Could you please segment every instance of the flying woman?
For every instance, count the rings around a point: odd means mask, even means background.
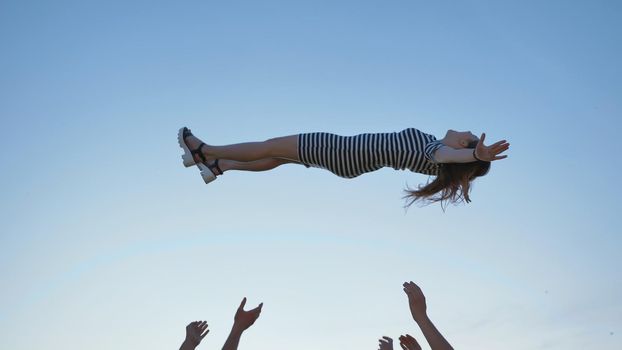
[[[287,163],[295,163],[325,169],[343,178],[351,178],[385,167],[391,167],[397,170],[408,170],[419,173],[435,176],[433,180],[415,190],[406,189],[409,205],[416,201],[458,203],[462,201],[470,202],[469,191],[471,182],[476,178],[487,174],[492,161],[498,160],[508,157],[500,154],[509,149],[509,143],[505,140],[499,141],[489,146],[484,146],[485,134],[478,138],[470,132],[458,132],[450,129],[442,140],[437,140],[434,136],[413,128],[391,133],[368,133],[351,136],[343,136],[327,133],[307,133],[274,138],[261,142],[252,142],[218,146],[206,144],[192,134],[188,128],[184,127],[179,130],[178,141],[184,152],[182,156],[183,164],[187,167],[197,165],[205,183],[209,183],[225,172],[231,170],[256,171],[267,171]]]

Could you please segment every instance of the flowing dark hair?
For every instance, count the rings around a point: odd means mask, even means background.
[[[486,175],[490,168],[490,162],[486,161],[477,161],[466,163],[446,163],[440,164],[440,168],[437,176],[431,181],[415,190],[408,188],[405,190],[406,194],[404,197],[407,201],[406,208],[418,201],[428,204],[440,202],[442,207],[448,203],[457,204],[461,202],[471,202],[469,194],[471,183],[475,178]],[[468,144],[466,148],[474,149],[479,141],[473,141]]]

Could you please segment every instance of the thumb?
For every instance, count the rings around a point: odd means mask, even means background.
[[[245,305],[247,300],[245,296],[241,302],[240,306],[239,306],[238,310],[243,310],[243,309]]]

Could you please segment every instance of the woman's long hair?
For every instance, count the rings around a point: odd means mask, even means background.
[[[477,161],[466,163],[444,163],[440,165],[438,176],[432,181],[423,186],[419,186],[415,191],[407,187],[405,198],[407,201],[406,208],[417,201],[427,204],[440,202],[443,207],[448,203],[456,204],[464,201],[468,203],[471,201],[469,194],[471,183],[475,178],[486,175],[490,168],[490,162],[486,161]],[[468,144],[467,148],[474,149],[479,141],[473,141]]]

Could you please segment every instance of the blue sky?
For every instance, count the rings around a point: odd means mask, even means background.
[[[247,295],[249,305],[265,302],[261,318],[244,336],[240,348],[284,348],[315,349],[374,348],[379,336],[409,333],[424,341],[410,317],[400,283],[410,279],[420,284],[427,296],[431,318],[456,348],[551,349],[617,348],[622,331],[619,210],[619,140],[622,92],[620,3],[613,1],[231,1],[227,2],[79,1],[1,1],[0,6],[0,122],[2,126],[0,188],[0,347],[10,349],[122,348],[177,348],[187,322],[205,318],[213,329],[200,348],[220,348],[240,299]],[[471,204],[442,209],[436,205],[403,211],[402,188],[426,182],[426,176],[386,169],[347,181],[324,171],[289,165],[267,173],[229,173],[206,187],[195,169],[182,168],[175,133],[184,124],[209,143],[224,144],[313,131],[328,131],[346,135],[417,128],[441,138],[447,129],[485,131],[490,141],[504,138],[512,142],[508,160],[494,163],[490,174],[476,182]]]

